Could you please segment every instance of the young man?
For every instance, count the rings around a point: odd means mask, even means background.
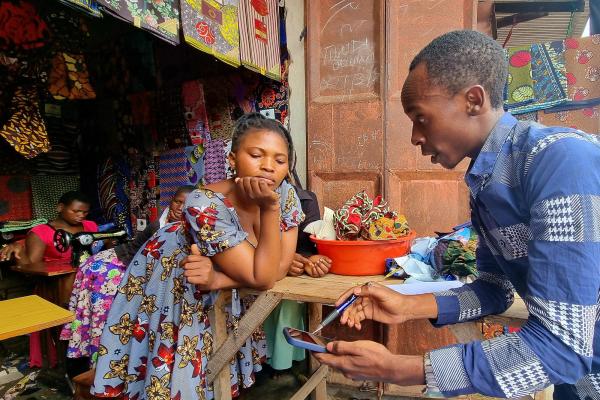
[[[392,355],[383,345],[367,341],[329,343],[328,350],[332,353],[315,355],[321,362],[337,368],[353,379],[381,380],[404,385],[427,384],[429,390],[452,396],[477,392],[494,397],[518,397],[555,384],[554,399],[600,399],[600,332],[596,332],[600,283],[600,144],[597,138],[569,128],[545,127],[535,123],[519,122],[501,108],[508,65],[501,47],[490,38],[474,31],[454,31],[435,39],[414,58],[402,92],[404,110],[413,123],[412,143],[445,168],[453,168],[466,157],[472,159],[465,180],[469,188],[473,222],[480,239],[477,255],[479,278],[471,284],[441,293],[410,296],[402,295],[376,284],[351,289],[340,298],[340,302],[353,292],[362,296],[343,315],[341,321],[358,329],[365,318],[387,323],[427,318],[437,325],[458,323],[505,311],[513,301],[513,290],[517,291],[526,303],[530,316],[520,331],[489,340],[455,345],[430,352],[423,356]]]

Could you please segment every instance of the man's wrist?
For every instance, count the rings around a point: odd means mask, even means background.
[[[438,315],[438,308],[437,303],[433,294],[429,293],[428,294],[414,295],[405,295],[405,304],[402,309],[407,311],[403,316],[404,318],[402,322],[409,320],[426,319],[437,319]]]
[[[388,382],[404,386],[415,385],[421,385],[425,384],[425,374],[423,356],[392,355],[387,366],[389,379]]]

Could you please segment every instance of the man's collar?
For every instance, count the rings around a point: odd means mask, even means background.
[[[473,196],[476,197],[480,190],[487,182],[493,171],[499,153],[503,145],[510,133],[518,122],[510,113],[506,112],[502,116],[491,131],[476,158],[472,160],[465,176],[465,180]]]

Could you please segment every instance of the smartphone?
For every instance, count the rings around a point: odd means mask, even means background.
[[[321,336],[315,335],[311,333],[293,328],[286,327],[283,329],[283,333],[288,343],[294,346],[306,349],[315,352],[320,352],[324,353],[327,352],[326,348],[326,344],[332,340]]]

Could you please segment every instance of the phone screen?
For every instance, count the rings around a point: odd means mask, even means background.
[[[321,346],[325,346],[330,340],[326,338],[303,331],[291,328],[288,328],[288,331],[291,336],[299,340],[306,342],[315,344]]]

